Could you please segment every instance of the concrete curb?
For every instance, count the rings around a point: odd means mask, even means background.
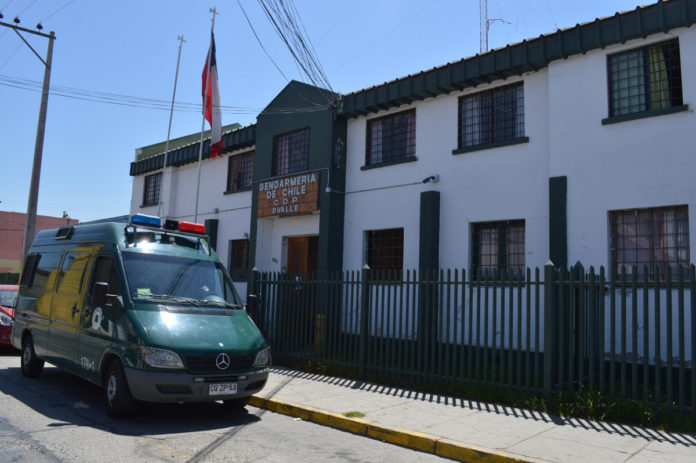
[[[359,435],[381,440],[389,443],[459,461],[471,463],[531,463],[532,461],[506,453],[463,444],[424,433],[392,428],[374,424],[366,420],[357,418],[349,418],[339,414],[311,407],[284,402],[273,398],[264,399],[253,395],[250,400],[250,405],[333,428],[350,432]]]

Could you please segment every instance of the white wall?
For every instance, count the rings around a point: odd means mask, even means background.
[[[689,204],[691,250],[696,249],[696,192],[695,171],[696,119],[692,111],[696,102],[696,30],[681,29],[668,34],[660,34],[595,51],[549,65],[550,135],[550,176],[568,175],[568,263],[580,261],[586,266],[610,266],[608,211],[615,210]],[[604,125],[601,120],[608,117],[608,101],[606,57],[610,54],[678,37],[680,42],[684,104],[690,105],[689,111]]]
[[[361,171],[365,161],[366,117],[351,119],[348,125],[344,269],[358,269],[364,264],[362,255],[364,230],[404,227],[404,269],[418,268],[418,256],[420,217],[420,193],[431,190],[440,191],[440,266],[447,268],[470,268],[469,245],[470,223],[499,220],[524,219],[526,226],[526,265],[541,266],[548,258],[548,118],[547,73],[543,71],[427,100],[369,116],[376,117],[416,107],[416,162]],[[524,79],[525,133],[530,139],[528,143],[452,155],[457,146],[458,97],[516,82]],[[432,174],[440,174],[440,182],[424,184],[420,180]]]

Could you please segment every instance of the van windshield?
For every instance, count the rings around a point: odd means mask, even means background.
[[[242,302],[223,266],[219,262],[147,253],[124,252],[122,253],[131,299],[159,303],[166,303],[221,307],[236,309],[242,308]]]

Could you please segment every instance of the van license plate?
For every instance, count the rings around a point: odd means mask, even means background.
[[[209,395],[220,395],[237,394],[237,383],[223,383],[219,384],[209,384]]]

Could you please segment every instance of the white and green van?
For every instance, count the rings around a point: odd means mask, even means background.
[[[136,400],[156,402],[184,402],[221,401],[232,408],[242,408],[266,383],[271,350],[247,312],[226,270],[206,239],[203,225],[167,220],[162,226],[159,218],[137,214],[127,223],[102,223],[70,226],[38,232],[26,260],[21,277],[11,344],[21,350],[21,371],[27,377],[39,377],[46,361],[103,387],[107,414],[116,417],[126,416],[132,411]]]

